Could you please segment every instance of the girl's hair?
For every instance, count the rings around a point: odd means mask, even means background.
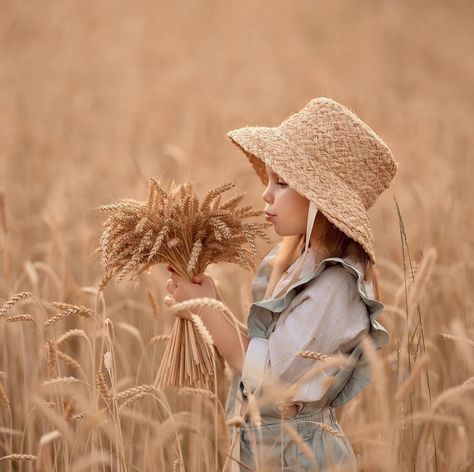
[[[340,230],[332,223],[319,211],[317,214],[313,232],[317,229],[321,247],[317,250],[321,250],[324,258],[331,257],[337,257],[339,258],[350,257],[362,263],[364,274],[364,280],[369,280],[373,283],[374,297],[380,299],[380,291],[378,271],[360,244],[352,239]],[[305,234],[300,235],[283,237],[281,247],[275,261],[266,291],[265,298],[270,296],[285,270],[301,255],[305,242]]]

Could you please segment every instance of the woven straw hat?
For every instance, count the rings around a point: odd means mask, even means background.
[[[375,264],[374,242],[367,211],[383,191],[387,189],[397,170],[398,164],[394,159],[390,150],[378,135],[348,108],[329,98],[321,97],[310,100],[299,112],[289,116],[277,127],[246,126],[226,133],[232,142],[242,149],[263,183],[267,186],[268,180],[265,169],[265,163],[269,166],[287,182],[291,188],[307,198],[338,228],[361,245],[370,258]]]

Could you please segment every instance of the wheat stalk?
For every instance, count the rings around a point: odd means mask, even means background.
[[[313,421],[312,423],[318,426],[319,428],[335,437],[343,438],[346,436],[345,435],[336,429],[324,423]]]
[[[155,318],[159,318],[160,311],[159,308],[156,298],[152,290],[151,289],[147,289],[147,295],[153,314]]]
[[[215,394],[211,391],[204,389],[195,388],[187,387],[183,387],[178,390],[178,395],[194,394],[205,397],[206,398],[213,399],[215,398]]]
[[[252,424],[258,428],[261,428],[262,422],[260,413],[256,400],[255,396],[251,393],[249,393],[248,398],[247,405],[248,411],[250,418]]]
[[[32,294],[29,292],[21,292],[8,299],[0,309],[0,317],[7,315],[13,306],[21,301],[26,299],[32,297]]]
[[[178,456],[173,462],[172,472],[180,472],[184,470],[184,468],[180,458]]]
[[[105,328],[109,337],[112,342],[115,340],[116,336],[114,325],[111,319],[107,318],[104,321]]]
[[[49,327],[61,320],[72,315],[77,314],[85,318],[89,318],[93,316],[94,312],[93,310],[84,306],[72,305],[61,303],[56,302],[52,304],[57,308],[64,309],[61,313],[53,316],[43,323],[44,327]]]
[[[72,420],[76,422],[82,421],[86,419],[88,415],[84,412],[82,412],[77,414],[76,414],[72,416]]]
[[[29,321],[34,321],[34,319],[32,315],[28,314],[19,314],[21,315],[16,315],[7,317],[6,320],[8,322]]]
[[[2,383],[0,381],[0,405],[2,405],[5,409],[10,410],[10,402]]]
[[[191,314],[191,320],[204,341],[211,349],[214,345],[214,342],[208,330],[199,316],[195,314]]]
[[[115,396],[115,400],[120,400],[127,399],[140,393],[152,391],[154,390],[154,386],[145,384],[143,385],[135,386],[123,391],[116,394]]]
[[[11,455],[4,456],[0,458],[0,462],[3,461],[9,460],[16,461],[31,461],[36,460],[36,456],[35,455],[23,454],[9,454]]]
[[[147,391],[141,391],[126,399],[126,401],[120,405],[119,410],[132,406],[136,401],[142,398],[146,395],[147,395]]]
[[[80,329],[71,329],[61,335],[56,341],[56,345],[59,347],[66,343],[71,339],[75,337],[82,337],[87,338],[87,336],[84,330]]]
[[[105,402],[109,408],[111,408],[113,399],[113,396],[106,382],[104,374],[100,371],[96,373],[96,387],[102,398]]]
[[[312,351],[301,351],[297,354],[301,357],[316,360],[331,360],[331,357],[325,354]]]
[[[271,241],[263,230],[270,223],[244,223],[243,219],[261,215],[262,211],[253,209],[249,206],[236,209],[244,195],[237,195],[220,205],[221,195],[235,186],[235,182],[229,182],[208,190],[200,203],[190,183],[184,183],[166,192],[156,179],[151,179],[146,201],[124,200],[98,208],[111,214],[104,223],[104,228],[96,252],[101,255],[101,262],[105,272],[100,284],[101,289],[116,275],[119,282],[128,275],[131,281],[151,265],[158,263],[171,264],[181,275],[191,279],[193,275],[200,273],[211,263],[223,260],[238,263],[243,267],[254,268],[256,256],[255,238],[259,237],[270,243]],[[246,250],[241,246],[247,242],[251,250]]]
[[[61,351],[57,349],[56,348],[56,352],[58,359],[62,360],[65,364],[73,369],[80,371],[82,371],[82,368],[80,364],[73,358]]]
[[[169,341],[170,337],[170,335],[157,335],[152,338],[151,338],[149,342],[150,344],[154,344],[159,343],[165,341]]]
[[[474,341],[466,337],[463,337],[449,334],[445,333],[439,333],[439,335],[443,338],[451,341],[456,342],[466,343],[471,346],[474,347]]]
[[[57,357],[57,353],[56,344],[51,340],[46,341],[46,346],[47,366],[48,376],[51,377],[57,375],[58,368]]]
[[[103,290],[109,281],[116,276],[117,282],[127,278],[132,281],[137,281],[140,274],[156,263],[164,263],[174,268],[177,274],[191,281],[193,276],[202,273],[209,264],[223,261],[236,263],[247,269],[254,269],[257,255],[256,237],[271,242],[263,229],[271,223],[245,223],[245,219],[263,214],[249,206],[237,208],[243,197],[239,194],[221,204],[222,194],[234,187],[236,182],[228,182],[210,189],[200,201],[194,192],[192,184],[188,182],[171,187],[169,191],[164,190],[156,179],[150,179],[146,201],[126,200],[98,207],[109,214],[103,226],[103,231],[96,252],[101,255],[101,263],[105,272],[99,284],[99,290]],[[179,317],[175,322],[154,384],[160,387],[172,386],[178,388],[189,387],[210,389],[214,376],[214,344],[210,334],[200,318],[194,318],[189,314],[189,322]],[[159,314],[158,306],[152,292],[148,289],[147,293],[155,318]]]
[[[5,195],[4,191],[0,191],[0,229],[2,230],[3,234],[7,234],[8,230],[6,211],[5,196]]]
[[[45,386],[49,385],[68,384],[76,383],[80,382],[80,380],[72,376],[68,376],[70,377],[58,377],[43,382],[42,385]]]

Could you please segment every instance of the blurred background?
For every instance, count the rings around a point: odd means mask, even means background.
[[[386,309],[381,319],[393,336],[383,355],[387,392],[379,394],[398,442],[394,444],[379,427],[379,410],[372,401],[375,390],[369,387],[341,420],[366,470],[421,470],[474,470],[473,441],[472,397],[463,397],[441,413],[451,421],[432,420],[428,434],[422,426],[406,439],[403,419],[408,412],[394,403],[393,392],[412,370],[407,361],[429,351],[429,363],[411,386],[410,409],[430,415],[433,398],[473,377],[474,318],[473,314],[474,162],[472,158],[474,117],[474,4],[466,0],[383,0],[260,1],[218,2],[214,0],[177,2],[147,1],[73,1],[25,2],[10,0],[3,2],[0,18],[0,103],[1,303],[24,289],[43,299],[93,305],[93,298],[83,287],[96,287],[100,278],[99,263],[93,252],[105,217],[95,208],[121,198],[145,199],[149,178],[156,177],[165,185],[190,180],[201,193],[222,182],[236,179],[238,190],[247,191],[246,203],[263,209],[263,187],[242,153],[224,136],[228,130],[248,125],[275,126],[317,96],[331,97],[354,110],[389,146],[400,166],[394,182],[370,211]],[[31,367],[42,355],[45,336],[32,327],[0,321],[0,378],[8,396],[18,402],[13,409],[13,430],[24,429],[31,391],[43,375],[39,367]],[[106,289],[106,298],[113,321],[136,327],[144,344],[154,335],[168,333],[173,320],[165,315],[157,322],[147,302],[146,288],[151,290],[161,304],[166,276],[164,268],[156,268],[137,288],[126,282]],[[211,270],[218,277],[228,305],[245,320],[251,274],[226,264]],[[39,438],[49,430],[47,420],[41,420],[23,444],[0,430],[0,456],[20,450],[34,451]],[[134,357],[137,347],[128,335],[121,345],[124,359]],[[414,308],[408,315],[404,290],[416,285]],[[401,243],[401,228],[395,198],[400,208],[412,269]],[[31,351],[17,352],[18,339],[30,340]],[[127,364],[119,375],[134,378],[134,367]],[[64,329],[85,326],[82,319],[64,323]],[[409,281],[419,268],[425,270],[418,285]],[[361,423],[375,427],[368,431],[356,438]],[[74,346],[70,353],[80,359],[83,351]],[[259,246],[262,257],[271,247],[263,243]],[[145,470],[152,465],[136,460],[137,467]],[[387,450],[395,458],[387,466]]]

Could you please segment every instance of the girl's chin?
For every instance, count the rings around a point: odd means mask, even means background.
[[[289,231],[285,231],[278,228],[278,225],[275,225],[274,223],[273,228],[274,232],[279,236],[283,237],[290,236],[304,235],[306,233],[297,233]]]
[[[274,223],[273,228],[274,232],[279,236],[284,237],[282,236],[286,236],[285,232],[281,232],[283,231],[279,230],[278,225],[275,225]]]

